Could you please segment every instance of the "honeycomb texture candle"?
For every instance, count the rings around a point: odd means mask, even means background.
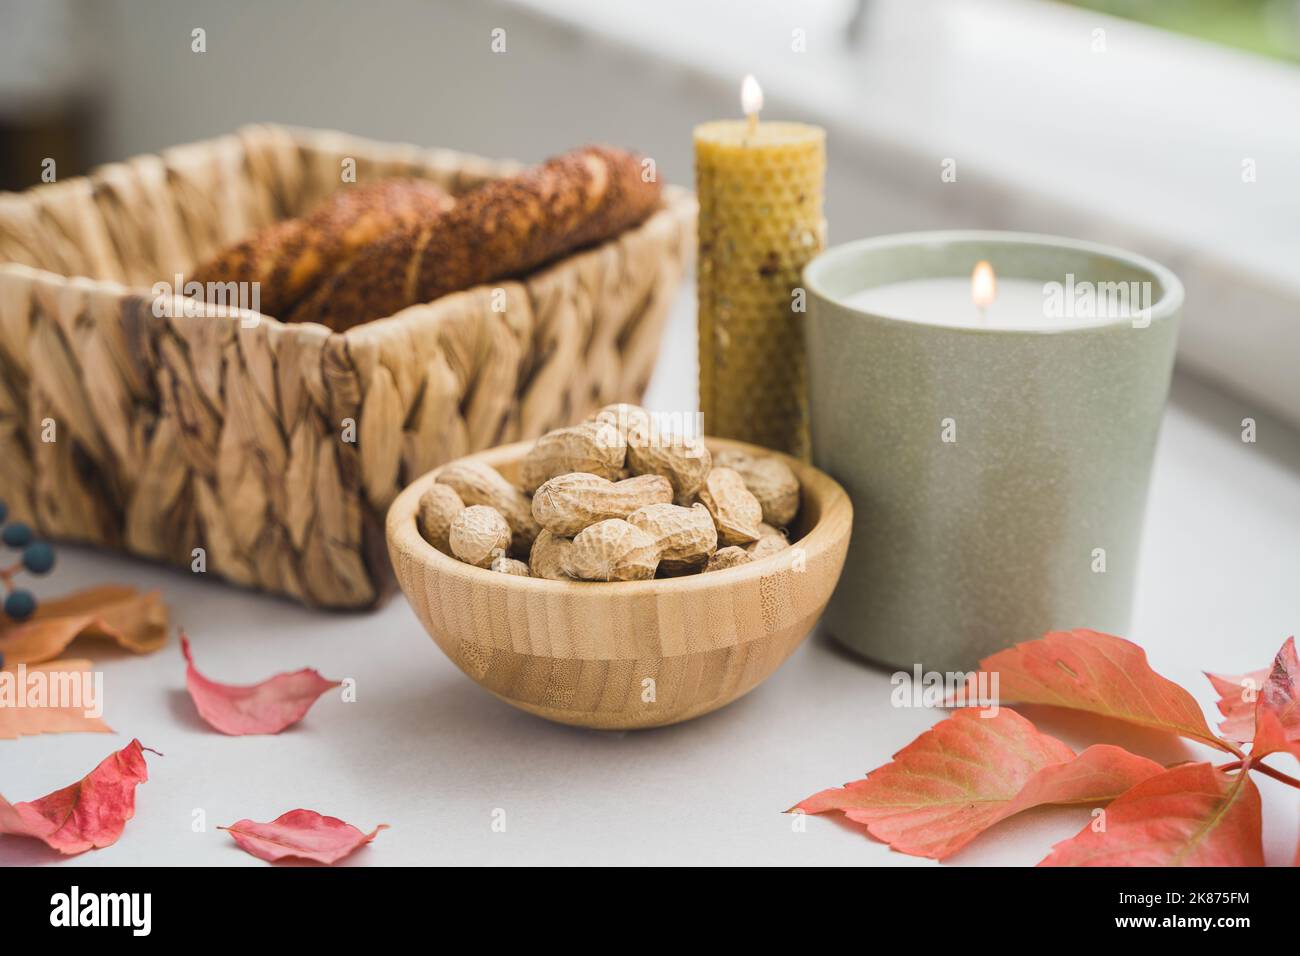
[[[808,445],[805,354],[802,327],[804,314],[793,296],[804,265],[824,247],[823,191],[825,131],[809,124],[737,120],[704,123],[694,130],[696,181],[700,210],[698,225],[699,388],[705,427],[710,434],[752,442],[806,458]]]

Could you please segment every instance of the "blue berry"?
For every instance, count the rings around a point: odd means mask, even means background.
[[[30,572],[37,575],[47,574],[53,567],[55,563],[55,555],[54,550],[48,542],[36,541],[27,546],[22,557],[23,566]]]
[[[13,548],[24,547],[33,541],[33,532],[29,526],[19,521],[4,527],[3,531],[0,535],[5,545]]]
[[[4,610],[6,615],[15,621],[23,621],[31,617],[36,609],[36,597],[29,591],[20,589],[10,592],[6,597],[4,603]]]

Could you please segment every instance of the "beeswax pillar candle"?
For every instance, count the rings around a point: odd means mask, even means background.
[[[795,296],[802,269],[824,246],[823,191],[826,135],[820,127],[790,122],[758,122],[762,95],[752,77],[746,77],[741,100],[747,119],[707,122],[695,128],[696,183],[700,210],[698,227],[699,389],[705,429],[709,434],[753,442],[804,458],[809,454],[802,296]]]

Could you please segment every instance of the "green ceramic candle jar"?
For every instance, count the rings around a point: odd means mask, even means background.
[[[1114,248],[1046,236],[993,232],[941,232],[879,237],[841,245],[822,254],[804,269],[813,461],[842,483],[854,502],[854,526],[843,577],[823,619],[833,637],[870,660],[898,667],[950,671],[972,669],[982,656],[1053,629],[1085,627],[1123,635],[1128,627],[1151,463],[1172,369],[1183,290],[1173,272],[1149,260]],[[989,263],[1005,296],[982,309],[965,295],[978,262]]]

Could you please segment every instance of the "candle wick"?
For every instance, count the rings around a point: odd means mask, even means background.
[[[987,324],[987,307],[984,305],[979,305],[977,308],[980,324]]]
[[[752,112],[747,114],[748,123],[747,126],[747,136],[753,136],[756,131],[758,123],[758,112]]]

